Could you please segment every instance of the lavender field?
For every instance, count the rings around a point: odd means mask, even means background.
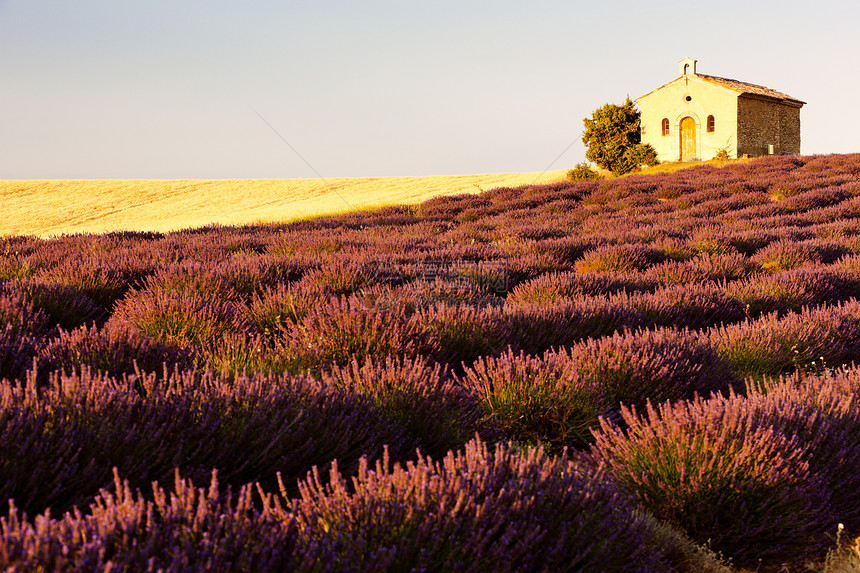
[[[709,166],[615,180],[507,188],[282,225],[201,228],[185,232],[0,238],[0,496],[9,509],[0,522],[0,568],[15,571],[695,571],[797,571],[838,567],[837,536],[846,541],[860,536],[860,362],[860,154],[766,158],[720,168]]]

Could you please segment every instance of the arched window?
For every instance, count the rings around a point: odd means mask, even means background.
[[[669,134],[669,120],[665,117],[662,121],[662,135],[665,136]]]
[[[715,128],[715,120],[713,115],[709,115],[707,119],[707,132],[711,133],[714,132]]]

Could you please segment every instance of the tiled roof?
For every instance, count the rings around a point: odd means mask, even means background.
[[[711,82],[742,93],[746,93],[764,96],[796,102],[802,104],[806,103],[783,93],[763,86],[742,82],[736,80],[700,74],[695,76]]]

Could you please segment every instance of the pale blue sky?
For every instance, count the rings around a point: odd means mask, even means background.
[[[700,72],[769,86],[807,102],[802,112],[802,153],[860,152],[860,4],[854,1],[728,0],[691,5],[674,2],[510,0],[365,1],[111,0],[0,0],[0,179],[79,178],[281,178],[317,176],[255,113],[255,109],[324,177],[484,173],[569,168],[583,159],[582,119],[602,104],[640,96],[677,76],[677,60],[689,56],[697,59]]]

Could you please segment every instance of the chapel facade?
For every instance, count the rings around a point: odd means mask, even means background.
[[[640,133],[642,143],[652,144],[661,161],[711,160],[720,150],[725,150],[729,157],[759,156],[771,154],[800,154],[800,110],[805,102],[763,86],[697,73],[695,58],[684,58],[679,63],[679,77],[668,83],[636,99],[641,111]]]

